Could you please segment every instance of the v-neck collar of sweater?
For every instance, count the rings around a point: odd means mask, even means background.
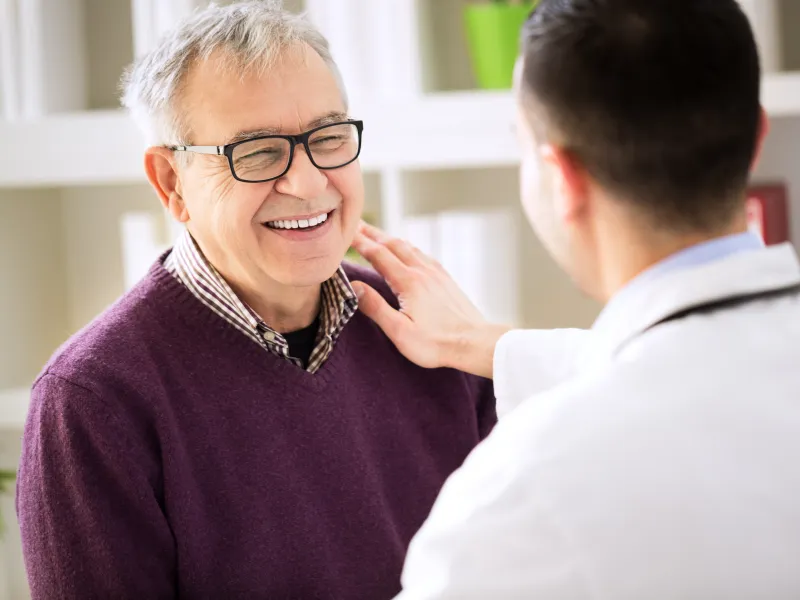
[[[243,333],[265,349],[299,366],[302,362],[292,354],[288,342],[283,335],[269,326],[231,287],[219,272],[207,259],[187,229],[178,240],[163,262],[164,268],[172,274],[202,302],[221,317],[229,321]],[[314,374],[327,360],[343,328],[358,309],[358,300],[341,265],[331,278],[321,284],[320,327],[305,369]]]
[[[223,337],[226,341],[252,353],[257,360],[253,361],[279,381],[284,381],[288,385],[299,384],[315,390],[321,390],[325,388],[338,368],[348,343],[345,326],[328,358],[314,374],[305,369],[270,352],[265,352],[263,347],[242,332],[230,322],[217,314],[202,302],[171,273],[163,265],[169,251],[166,251],[152,266],[147,278],[154,284],[161,288],[168,301],[174,302],[174,306],[187,327],[203,326]]]

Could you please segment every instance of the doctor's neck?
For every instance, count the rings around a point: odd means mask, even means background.
[[[718,227],[701,230],[671,230],[654,223],[648,223],[649,219],[636,218],[628,213],[624,215],[616,214],[595,220],[592,228],[595,248],[595,273],[592,295],[603,303],[607,302],[618,292],[640,274],[676,253],[701,243],[747,231],[746,214],[743,207],[730,219],[725,219]]]

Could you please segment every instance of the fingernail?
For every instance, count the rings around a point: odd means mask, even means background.
[[[357,282],[353,282],[352,286],[357,298],[362,298],[364,294],[364,289],[363,285]]]

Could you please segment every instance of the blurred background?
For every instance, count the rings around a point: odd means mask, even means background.
[[[143,175],[143,142],[130,119],[119,109],[118,82],[123,69],[188,12],[207,3],[203,0],[0,0],[0,509],[5,526],[0,541],[0,600],[29,598],[14,513],[14,479],[30,384],[52,352],[133,284],[180,231],[166,217]],[[600,308],[574,290],[533,238],[518,206],[517,157],[510,83],[519,27],[532,6],[530,2],[462,0],[285,0],[286,9],[304,12],[327,34],[349,90],[352,116],[366,121],[362,159],[367,192],[365,218],[411,240],[440,259],[489,317],[525,327],[589,326]],[[751,0],[742,3],[756,30],[764,68],[763,102],[773,121],[763,157],[753,177],[749,205],[752,227],[770,243],[800,239],[800,208],[800,0]]]

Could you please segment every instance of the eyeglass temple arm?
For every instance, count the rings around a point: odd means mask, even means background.
[[[204,154],[218,155],[222,155],[224,152],[222,146],[174,146],[170,148],[175,151],[186,151]]]

